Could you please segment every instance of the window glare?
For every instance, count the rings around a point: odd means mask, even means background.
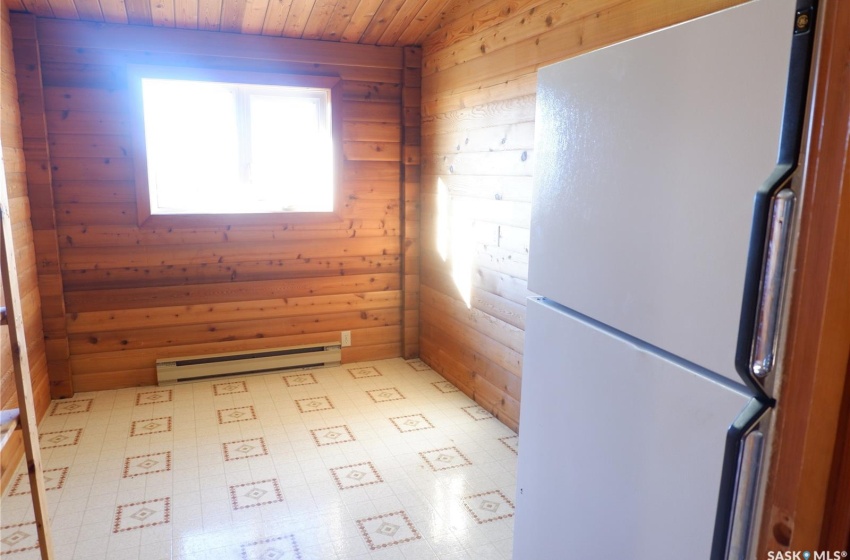
[[[142,90],[152,214],[201,213],[329,212],[333,210],[333,165],[330,114],[330,90],[320,89],[143,78]]]

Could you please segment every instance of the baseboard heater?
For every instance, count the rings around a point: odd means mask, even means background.
[[[341,361],[341,342],[327,342],[316,344],[255,351],[160,359],[156,361],[157,379],[160,385],[217,378],[233,375],[255,374],[283,370],[339,365]]]

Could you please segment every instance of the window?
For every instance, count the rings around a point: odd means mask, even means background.
[[[175,71],[141,72],[137,84],[143,115],[141,124],[144,148],[144,161],[137,160],[146,173],[137,178],[137,198],[144,210],[139,216],[178,215],[213,216],[247,214],[252,215],[322,213],[334,213],[337,189],[339,141],[337,129],[334,125],[332,99],[337,78],[301,77],[295,86],[291,77],[245,75],[248,73],[216,72],[212,79],[178,76]]]

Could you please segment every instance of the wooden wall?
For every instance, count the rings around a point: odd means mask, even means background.
[[[24,317],[25,335],[28,348],[36,413],[39,419],[45,414],[50,401],[50,391],[47,372],[47,363],[44,343],[36,261],[33,246],[33,233],[30,221],[30,207],[27,190],[27,175],[24,157],[19,105],[8,7],[0,1],[0,142],[2,149],[6,192],[8,196],[15,251]],[[16,400],[12,356],[8,328],[4,325],[0,330],[0,405],[4,409],[17,407]],[[0,460],[0,487],[4,488],[23,454],[23,445],[18,431],[4,448]]]
[[[422,94],[422,205],[421,357],[509,426],[518,428],[522,354],[527,274],[531,187],[534,169],[533,142],[537,67],[621,40],[737,4],[741,0],[575,0],[519,0],[509,1],[470,0],[454,4],[453,19],[445,21],[423,43]]]
[[[38,256],[38,275],[48,370],[52,398],[65,398],[73,395],[69,361],[69,351],[56,228],[56,221],[51,184],[52,172],[50,163],[38,45],[35,32],[35,20],[31,17],[12,14],[15,59],[21,115],[20,119],[24,145],[24,152],[27,170],[28,195],[31,209],[31,219],[35,252]]]
[[[43,100],[47,146],[34,142],[27,146],[28,155],[47,154],[58,251],[58,283],[51,292],[63,294],[72,389],[82,391],[155,383],[155,358],[275,347],[339,339],[339,330],[352,330],[352,347],[342,350],[345,362],[402,355],[401,202],[402,49],[180,30],[58,21],[20,15],[15,21],[16,40],[35,39],[40,85],[22,104]],[[132,63],[196,66],[247,70],[339,75],[343,80],[344,163],[343,176],[344,205],[340,220],[309,224],[191,227],[175,222],[175,227],[157,228],[137,224],[131,131],[133,110],[128,95],[125,67]],[[39,253],[47,265],[52,255]]]
[[[404,62],[402,92],[403,116],[402,175],[403,202],[402,215],[403,222],[402,265],[402,282],[404,295],[403,336],[402,356],[407,359],[419,357],[420,255],[420,233],[421,127],[421,76],[422,54],[421,48],[416,46],[404,47]]]

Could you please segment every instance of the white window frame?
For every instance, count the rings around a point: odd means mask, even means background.
[[[281,74],[173,67],[130,66],[127,71],[135,104],[134,143],[137,212],[140,225],[161,226],[185,225],[196,226],[271,224],[286,223],[339,221],[342,203],[341,198],[342,153],[341,98],[341,80],[337,77]],[[302,89],[306,95],[316,95],[320,92],[326,92],[327,106],[332,143],[331,152],[333,209],[329,211],[301,211],[283,208],[271,211],[243,210],[224,213],[219,211],[211,212],[201,207],[191,212],[155,208],[152,201],[156,195],[156,185],[150,182],[150,167],[156,165],[156,161],[149,161],[145,133],[145,119],[142,92],[143,79],[155,79],[225,83],[234,87],[242,99],[238,118],[241,122],[239,155],[241,180],[245,180],[250,172],[245,159],[250,150],[250,136],[245,111],[246,96],[267,90],[264,86],[282,86],[293,89]],[[198,184],[198,193],[203,192],[203,186]]]

